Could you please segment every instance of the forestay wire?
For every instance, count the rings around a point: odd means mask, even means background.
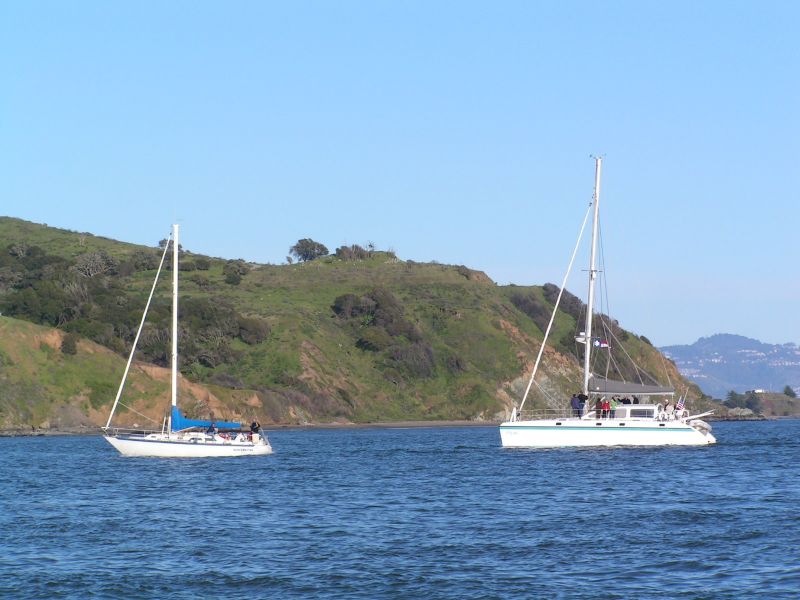
[[[137,333],[134,340],[124,373],[117,392],[105,429],[109,428],[115,411],[119,402],[124,386],[136,349],[152,299],[164,262],[170,243],[170,238],[167,238],[167,243],[165,244],[163,253],[159,265],[142,317]]]
[[[519,410],[521,411],[526,401],[535,378],[544,350],[549,335],[569,276],[583,235],[594,200],[594,198],[589,204],[568,266],[545,333],[534,365],[533,371],[520,404]]]

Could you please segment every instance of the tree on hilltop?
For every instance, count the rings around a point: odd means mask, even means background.
[[[328,255],[328,249],[324,245],[309,238],[305,238],[300,240],[293,246],[288,251],[302,262],[310,261],[320,257]]]
[[[794,390],[790,385],[786,385],[783,391],[783,394],[791,398],[797,398],[796,394]]]

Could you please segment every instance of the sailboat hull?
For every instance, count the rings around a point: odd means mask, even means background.
[[[502,446],[508,448],[544,448],[610,446],[699,446],[713,444],[717,441],[708,430],[700,430],[680,421],[670,421],[663,423],[655,421],[564,419],[556,420],[516,421],[503,423],[500,428]]]
[[[267,455],[272,453],[272,447],[265,438],[256,443],[249,442],[221,441],[204,441],[196,437],[188,439],[157,434],[152,434],[145,436],[136,435],[122,436],[103,436],[106,440],[124,456],[179,458],[229,457]]]

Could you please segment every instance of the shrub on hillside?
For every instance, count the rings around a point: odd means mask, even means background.
[[[374,352],[380,352],[390,347],[393,342],[391,335],[385,329],[378,327],[367,327],[355,344],[361,349]]]
[[[233,260],[227,261],[223,268],[223,274],[225,277],[225,282],[231,285],[239,285],[244,275],[248,272],[248,268],[245,262],[239,259],[240,260]]]
[[[110,274],[116,274],[119,266],[119,262],[108,254],[104,249],[99,251],[86,253],[77,258],[72,268],[83,277],[90,278],[100,275]]]
[[[335,256],[340,259],[346,261],[352,261],[363,260],[369,257],[369,252],[360,246],[355,244],[350,246],[342,246],[336,249]]]
[[[68,333],[62,338],[61,347],[61,352],[66,355],[77,355],[77,344],[78,336],[73,333]]]
[[[390,352],[390,357],[397,367],[415,377],[425,378],[433,376],[435,372],[435,363],[433,350],[430,345],[424,342],[418,342],[410,345],[394,347]]]
[[[392,337],[405,336],[410,342],[417,342],[423,338],[418,328],[404,317],[404,309],[399,300],[390,292],[382,288],[376,288],[363,296],[357,296],[353,294],[345,294],[336,298],[331,309],[339,316],[346,319],[361,318],[360,326],[371,325],[382,329]]]
[[[796,398],[796,394],[794,390],[790,385],[786,385],[783,391],[783,394],[791,398]]]
[[[210,269],[211,264],[210,260],[201,257],[198,257],[194,260],[197,270],[206,271]]]
[[[131,256],[128,262],[132,265],[135,271],[144,271],[157,269],[161,258],[155,252],[144,250],[135,250]]]
[[[244,342],[250,345],[254,345],[263,341],[269,336],[270,328],[266,320],[256,317],[248,317],[240,316],[238,320],[239,330],[239,338]]]
[[[202,290],[206,290],[211,289],[212,285],[211,281],[207,276],[198,274],[191,277],[190,280]]]
[[[456,355],[449,355],[445,361],[445,365],[447,369],[451,374],[455,374],[467,371],[467,365],[461,358]]]
[[[579,298],[568,291],[564,290],[561,300],[559,304],[559,309],[579,321],[583,314],[585,305]],[[543,286],[544,297],[548,302],[554,305],[558,297],[560,288],[552,283],[548,283]]]
[[[514,292],[510,298],[512,304],[532,319],[542,332],[546,330],[551,314],[551,310],[537,298],[534,293],[528,293]]]
[[[343,318],[347,319],[367,315],[373,315],[375,311],[376,305],[375,301],[369,296],[364,296],[360,297],[353,294],[345,294],[336,298],[332,306],[334,313]]]

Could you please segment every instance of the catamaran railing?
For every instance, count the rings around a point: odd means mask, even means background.
[[[522,410],[517,412],[517,420],[531,420],[554,419],[564,419],[574,417],[572,409],[533,409],[531,410]]]
[[[575,419],[579,418],[584,419],[593,420],[597,419],[596,409],[592,409],[580,415],[576,415],[571,407],[563,409],[550,409],[528,410],[517,411],[516,416],[516,421],[564,419]],[[677,420],[690,416],[687,410],[671,412],[658,412],[653,417],[631,416],[630,415],[623,417],[624,411],[621,407],[613,414],[609,411],[604,411],[610,414],[601,413],[599,420],[621,419],[630,420],[651,419],[664,420]]]

